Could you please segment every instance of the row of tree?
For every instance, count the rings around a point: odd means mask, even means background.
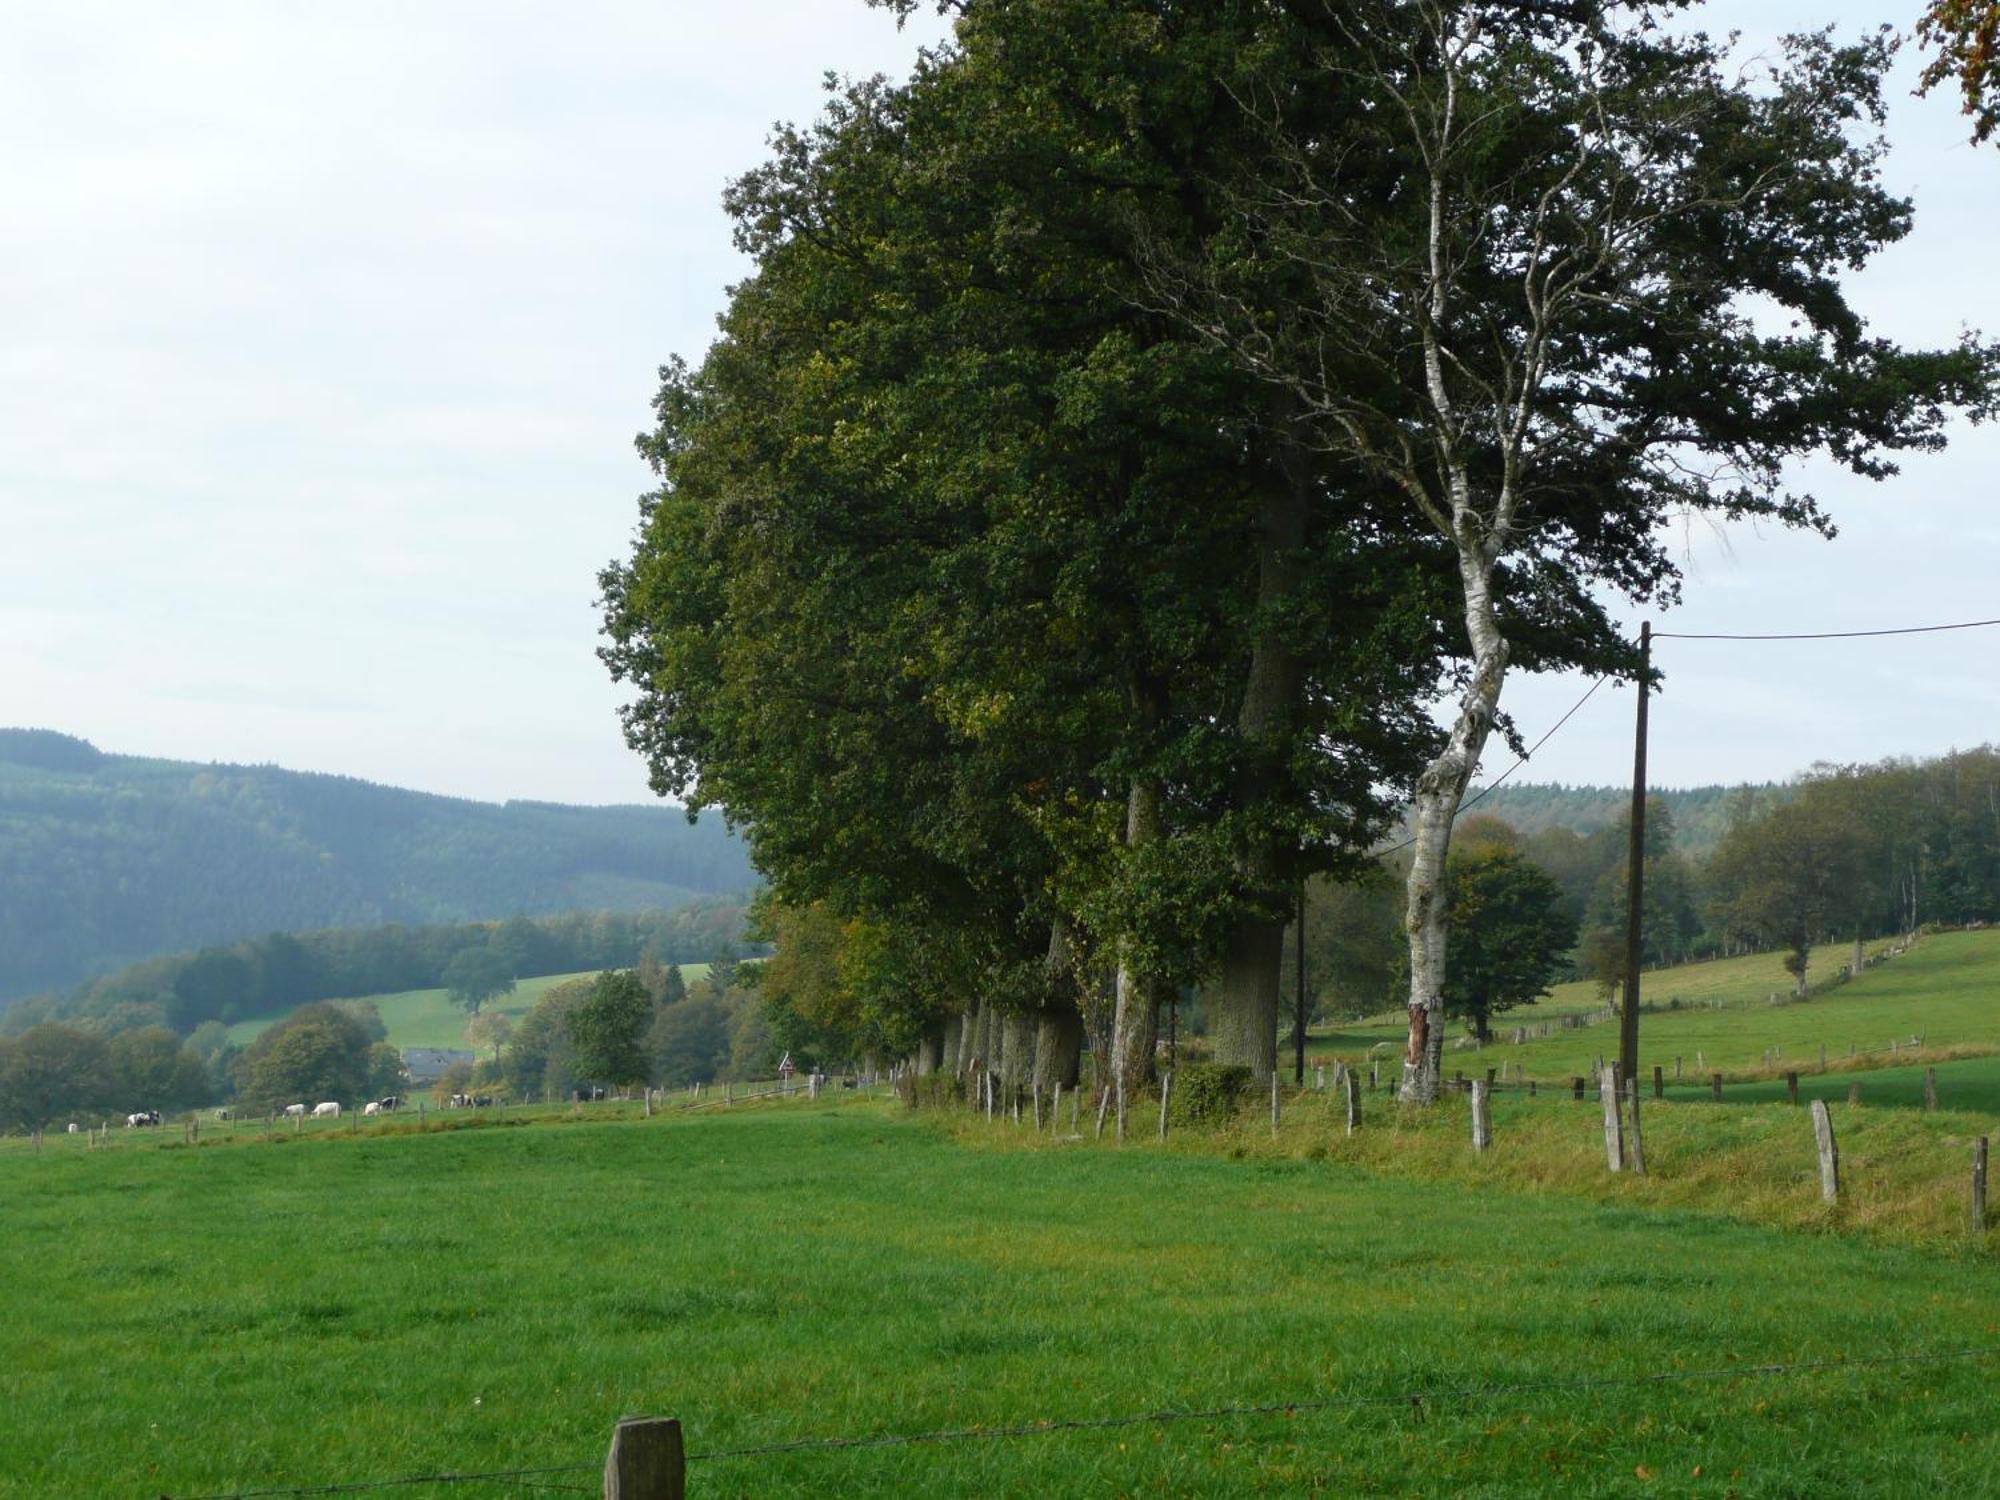
[[[108,1033],[162,1025],[186,1035],[210,1020],[227,1025],[325,999],[446,986],[470,1013],[511,988],[514,978],[632,965],[648,954],[662,962],[707,962],[741,957],[746,906],[742,897],[699,900],[669,911],[581,913],[424,927],[391,926],[270,935],[231,945],[147,960],[68,992],[20,1002],[0,1014],[0,1030],[18,1032],[44,1020],[74,1020]]]
[[[814,1023],[840,995],[861,1046],[931,1066],[976,1055],[1014,1077],[1071,1075],[1087,1038],[1105,1079],[1142,1082],[1165,1000],[1201,988],[1217,1055],[1266,1076],[1274,1065],[1286,921],[1304,881],[1359,871],[1407,806],[1411,840],[1399,915],[1410,1028],[1405,1094],[1434,1097],[1442,1043],[1451,825],[1493,734],[1510,670],[1635,671],[1604,600],[1672,600],[1679,576],[1657,523],[1688,512],[1832,530],[1816,503],[1781,482],[1794,457],[1823,451],[1876,478],[1898,450],[1937,446],[1949,413],[1993,405],[1996,352],[1980,343],[1913,353],[1869,331],[1839,279],[1909,229],[1909,207],[1882,187],[1875,141],[1889,41],[1796,37],[1760,78],[1739,71],[1725,45],[1617,7],[1387,0],[1316,7],[1125,0],[979,0],[907,83],[848,86],[728,197],[752,267],[700,367],[668,366],[644,451],[660,475],[631,556],[603,573],[609,669],[636,690],[624,724],[660,790],[738,821],[774,891],[780,951],[830,948],[837,983],[783,989]]]

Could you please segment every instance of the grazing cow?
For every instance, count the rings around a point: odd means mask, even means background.
[[[340,1103],[330,1101],[317,1104],[311,1112],[313,1118],[339,1118],[341,1111]]]
[[[492,1096],[476,1095],[470,1101],[474,1108],[491,1107],[494,1103]]]
[[[128,1114],[125,1128],[134,1128],[150,1126],[158,1126],[161,1122],[161,1115],[156,1111],[142,1111]]]
[[[212,1118],[218,1122],[226,1122],[233,1119],[233,1112],[227,1108],[218,1108],[213,1111]]]
[[[302,1103],[296,1103],[286,1106],[284,1113],[289,1117],[303,1117],[307,1112],[307,1107]]]
[[[379,1101],[369,1101],[364,1106],[364,1116],[376,1116],[382,1113],[382,1107]]]
[[[465,1094],[451,1094],[447,1107],[456,1109],[470,1107],[472,1103],[471,1097]]]
[[[382,1113],[392,1113],[398,1111],[404,1103],[402,1096],[387,1096],[377,1102]]]
[[[67,1133],[72,1134],[80,1133],[80,1126],[74,1122],[69,1122],[67,1129]]]

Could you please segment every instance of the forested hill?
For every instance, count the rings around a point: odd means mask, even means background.
[[[1487,795],[1467,815],[1492,814],[1527,835],[1561,826],[1586,834],[1621,823],[1630,811],[1630,787],[1564,786],[1559,784],[1506,783]],[[1675,848],[1694,857],[1704,857],[1713,851],[1728,826],[1733,809],[1758,810],[1794,795],[1794,789],[1774,783],[1725,786],[1717,785],[1680,789],[1653,789],[1649,795],[1666,803],[1673,813]]]
[[[0,1002],[74,983],[150,955],[275,932],[391,923],[425,924],[577,910],[628,910],[675,905],[701,895],[745,890],[756,881],[744,846],[712,815],[691,826],[674,808],[576,807],[530,802],[488,804],[266,766],[209,765],[105,754],[81,739],[42,730],[0,729]]]

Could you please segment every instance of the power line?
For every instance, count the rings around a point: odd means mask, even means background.
[[[1614,674],[1607,674],[1595,681],[1582,697],[1512,765],[1473,796],[1463,801],[1453,815],[1454,821],[1489,796],[1522,767],[1565,725]],[[1376,857],[1384,857],[1411,846],[1417,840],[1413,836],[1400,843],[1378,851]]]
[[[1867,630],[1756,634],[1719,633],[1653,632],[1652,639],[1750,641],[1774,641],[1848,639],[1895,636],[1954,631],[2000,625],[2000,618],[1933,625]]]

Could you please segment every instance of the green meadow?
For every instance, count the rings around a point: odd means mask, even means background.
[[[356,997],[376,1004],[388,1030],[387,1040],[400,1048],[464,1048],[465,1011],[453,1004],[446,989],[434,988]],[[518,980],[514,991],[485,1006],[486,1011],[502,1013],[516,1020],[527,1013],[548,989],[572,979],[594,977],[595,970],[577,974],[563,974]],[[229,1039],[238,1046],[246,1045],[264,1030],[285,1018],[279,1014],[239,1022],[229,1029]],[[679,965],[689,985],[706,976],[711,966],[703,962]]]
[[[1901,956],[1865,970],[1861,978],[1805,1001],[1791,1003],[1779,956],[1767,954],[1649,972],[1642,979],[1642,997],[1647,1005],[1667,1006],[1677,998],[1682,1008],[1644,1011],[1641,1020],[1641,1070],[1660,1064],[1672,1075],[1674,1058],[1681,1057],[1684,1076],[1715,1071],[1736,1075],[1817,1065],[1822,1045],[1829,1064],[1893,1065],[1914,1036],[1922,1035],[1926,1049],[2000,1050],[2000,929],[1928,935]],[[1617,1055],[1616,1022],[1586,1026],[1515,1044],[1509,1039],[1514,1028],[1593,1008],[1589,986],[1563,985],[1538,1005],[1503,1013],[1494,1020],[1495,1042],[1477,1050],[1448,1043],[1445,1068],[1476,1076],[1489,1066],[1548,1080],[1592,1073],[1596,1057]],[[1402,1048],[1400,1017],[1314,1034],[1313,1052],[1356,1060],[1375,1054],[1393,1060]],[[1815,949],[1816,972],[1829,974],[1852,947]],[[1770,1005],[1772,991],[1787,995],[1787,1004]],[[1767,1067],[1765,1053],[1778,1048],[1778,1060]],[[1465,1035],[1453,1022],[1452,1038]]]
[[[1942,1236],[1899,1243],[1824,1217],[1793,1230],[1674,1205],[1654,1193],[1707,1159],[1697,1135],[1766,1119],[1769,1191],[1804,1205],[1791,1108],[1660,1106],[1654,1177],[1573,1182],[1539,1160],[1553,1135],[1588,1146],[1590,1109],[1509,1098],[1487,1156],[1466,1151],[1456,1104],[1411,1121],[1371,1112],[1359,1154],[1315,1098],[1292,1101],[1278,1142],[1257,1116],[1208,1136],[1077,1144],[852,1097],[703,1115],[576,1112],[186,1147],[133,1140],[0,1154],[1,1497],[175,1497],[423,1474],[577,1466],[538,1480],[590,1493],[612,1423],[632,1411],[676,1415],[686,1424],[694,1495],[1900,1495],[1984,1492],[2000,1456],[1989,1395],[2000,1332],[2000,1264]],[[794,1441],[1117,1420],[1123,1424],[889,1446],[704,1457]],[[1882,1128],[1948,1137],[1965,1122],[1876,1110]],[[463,1483],[395,1491],[451,1498],[545,1492]],[[1144,1419],[1149,1412],[1227,1410],[1196,1421]]]

